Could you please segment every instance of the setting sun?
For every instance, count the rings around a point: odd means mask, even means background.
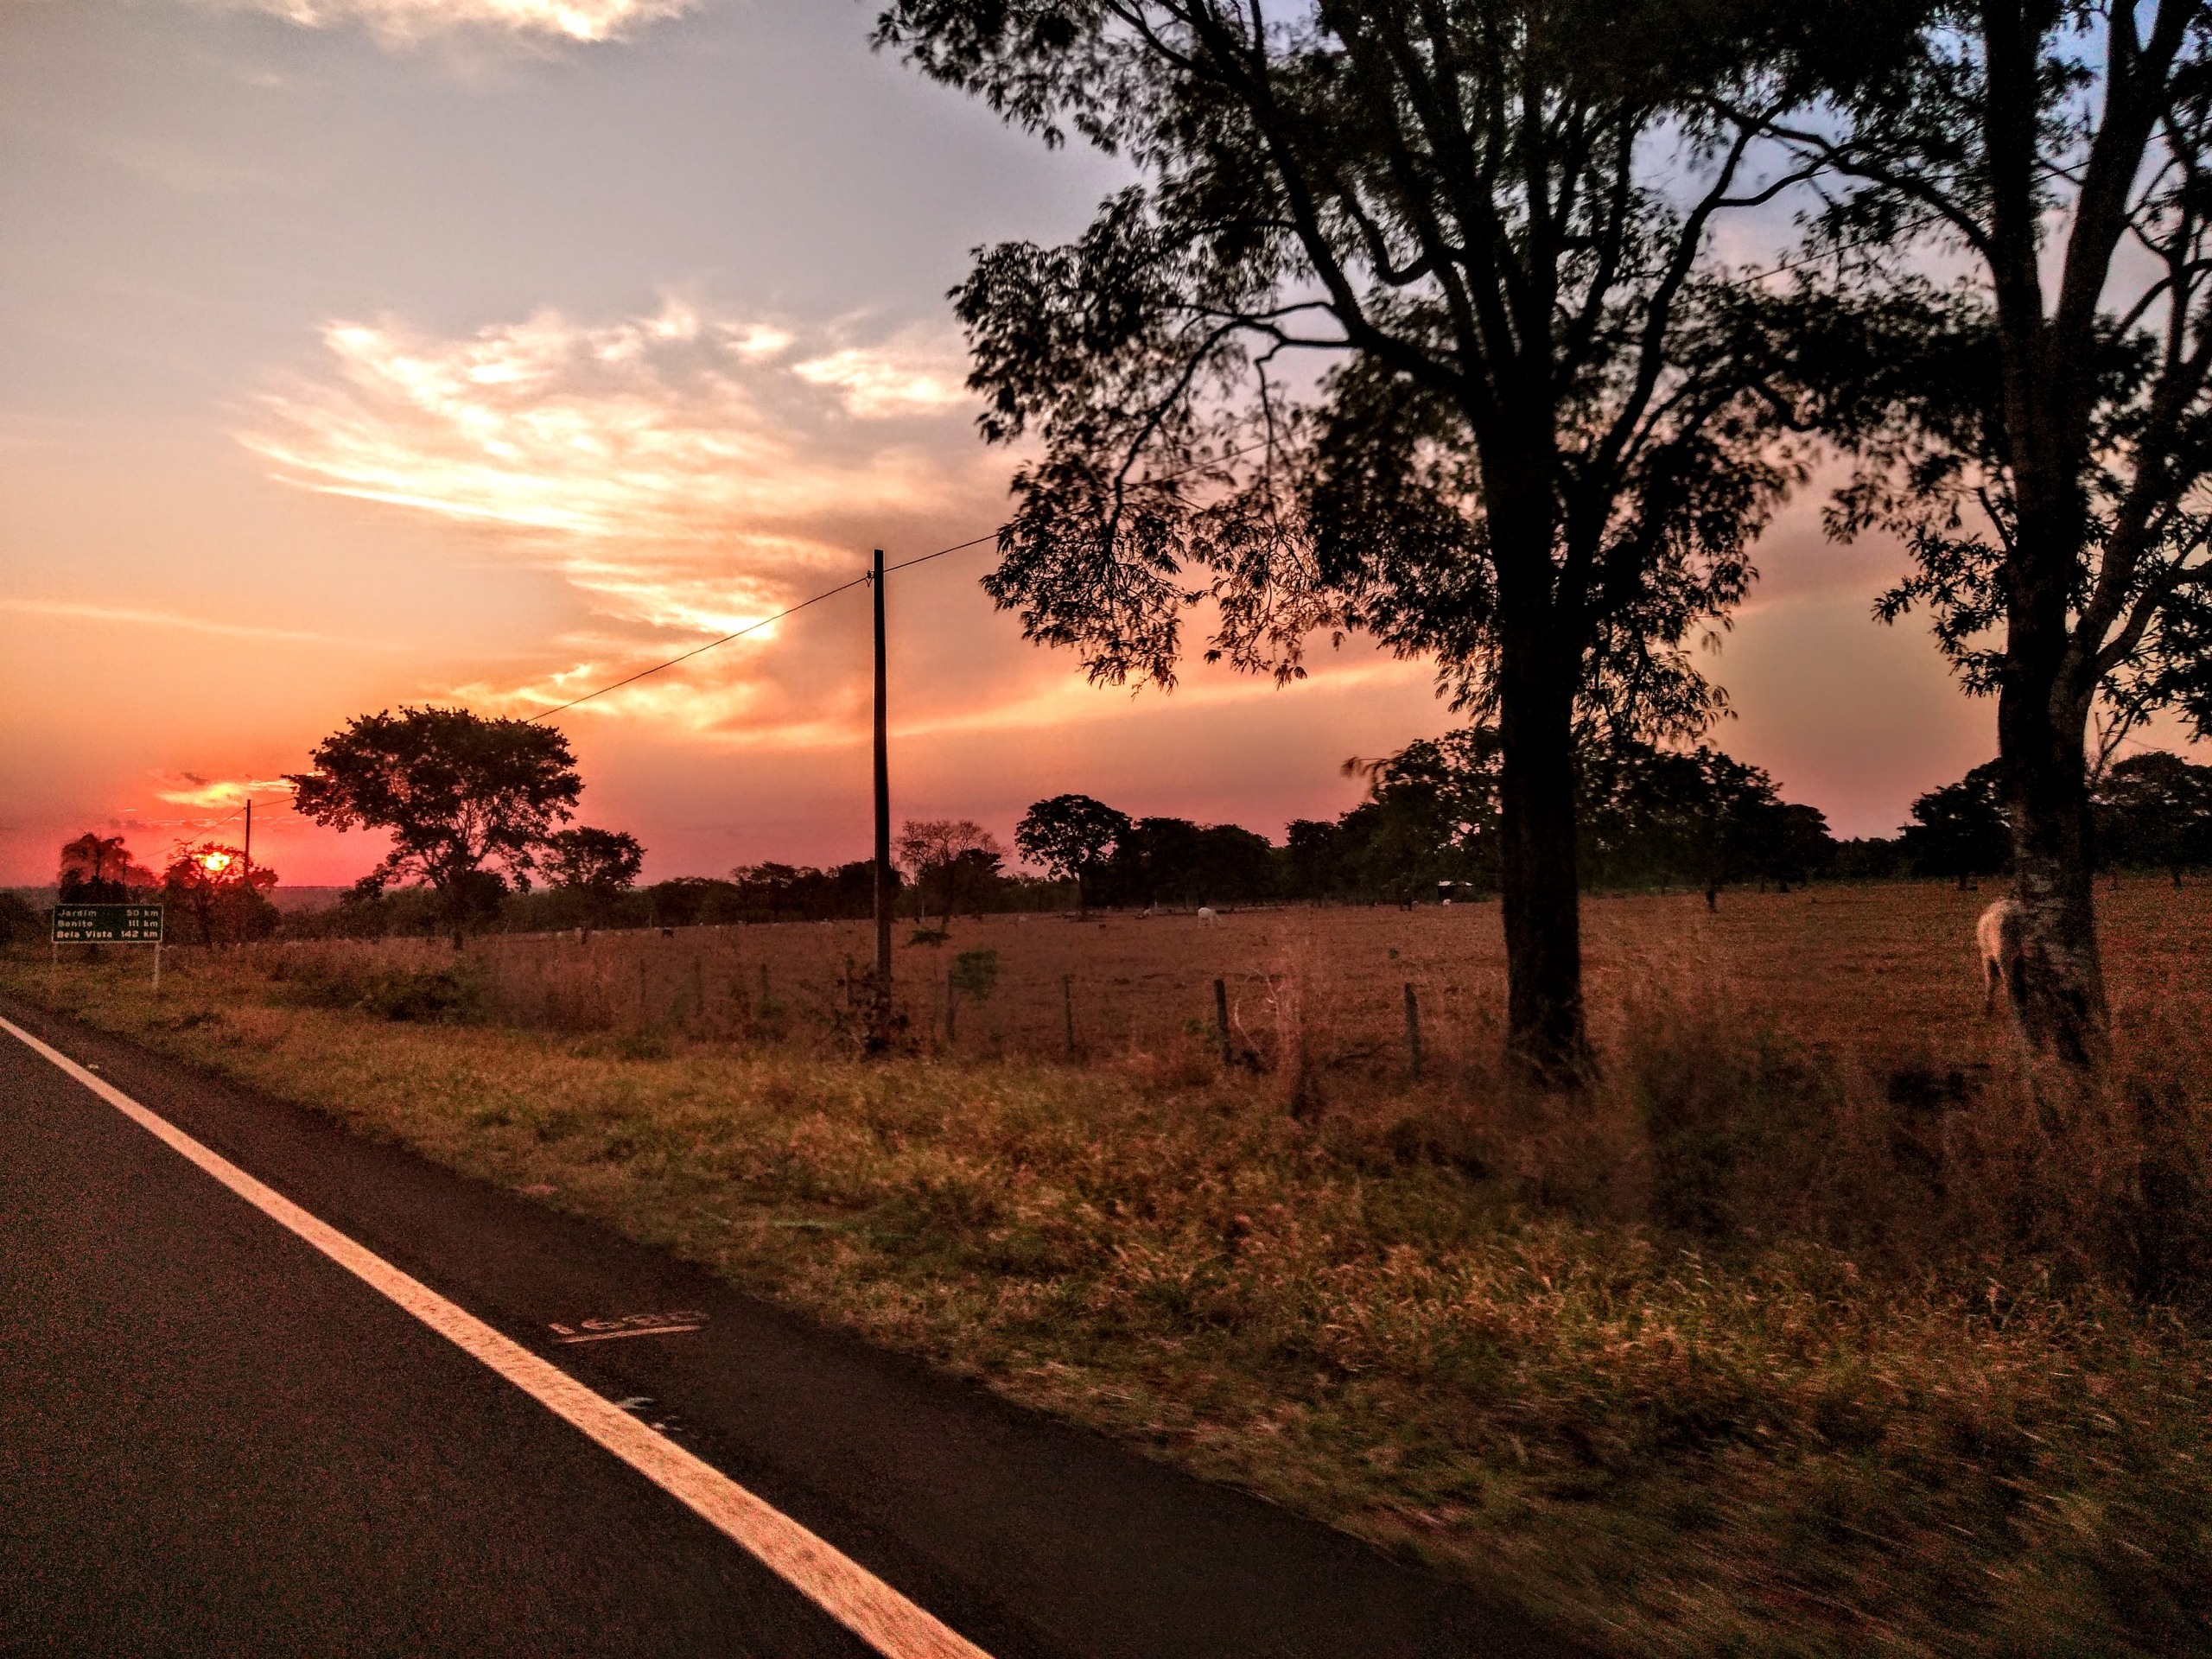
[[[232,855],[226,852],[213,851],[202,855],[197,861],[210,874],[219,874],[227,869],[233,861]]]

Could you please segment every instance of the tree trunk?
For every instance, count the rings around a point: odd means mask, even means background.
[[[1580,654],[1551,642],[1516,639],[1509,629],[1501,642],[1499,672],[1501,882],[1501,905],[1507,957],[1509,1055],[1526,1076],[1545,1086],[1571,1086],[1586,1076],[1589,1059],[1582,998],[1579,927],[1573,708]]]
[[[2000,751],[2005,762],[2017,896],[2024,907],[2020,1014],[2024,1033],[2032,1048],[2082,1067],[2101,1062],[2107,1047],[2107,1012],[2095,925],[2090,808],[2082,746],[2087,719],[2063,708],[2054,715],[2050,682],[2019,683],[2008,679],[1999,700]]]

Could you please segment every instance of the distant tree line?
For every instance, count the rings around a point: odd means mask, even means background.
[[[2106,766],[2091,785],[2092,859],[2099,870],[2152,869],[2165,872],[2177,886],[2190,869],[2212,866],[2212,766],[2193,764],[2164,751],[2145,751]],[[1863,879],[1913,878],[1953,880],[1960,886],[2012,873],[2015,838],[2010,821],[2001,762],[1993,761],[1972,769],[1960,780],[1918,797],[1911,806],[1910,821],[1894,838],[1864,838],[1844,842],[1836,849],[1835,874]]]
[[[134,857],[122,836],[87,831],[61,847],[57,893],[63,903],[162,902],[172,908],[171,938],[215,945],[291,932],[349,936],[858,920],[874,914],[874,862],[866,859],[824,868],[765,862],[638,887],[645,849],[629,833],[561,824],[582,787],[558,733],[525,721],[484,720],[461,710],[410,710],[362,718],[316,750],[316,772],[296,779],[302,812],[326,823],[391,831],[391,852],[331,912],[283,919],[268,897],[278,874],[220,841],[180,842],[159,874]],[[1016,829],[1015,848],[1045,875],[1007,874],[997,838],[973,820],[907,820],[894,842],[899,912],[922,923],[991,912],[1243,906],[1275,901],[1395,903],[1492,895],[1502,887],[1500,741],[1495,728],[1478,725],[1344,768],[1367,781],[1366,798],[1333,821],[1294,820],[1281,847],[1243,826],[1128,815],[1090,797],[1068,793],[1034,804]],[[1897,836],[1836,841],[1817,809],[1782,800],[1770,775],[1707,745],[1671,748],[1618,736],[1586,741],[1576,751],[1576,861],[1585,888],[1688,887],[1715,906],[1726,887],[1751,881],[1789,886],[1816,878],[1974,880],[2008,874],[2016,842],[2000,762],[1919,797]],[[2103,767],[2091,787],[2098,866],[2163,869],[2178,884],[2190,868],[2212,864],[2212,768],[2153,750]],[[18,899],[0,911],[8,939],[42,933],[42,920]]]

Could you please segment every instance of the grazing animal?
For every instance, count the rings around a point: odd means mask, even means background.
[[[1978,920],[1975,937],[1986,983],[1985,1014],[1993,1013],[2000,987],[2016,1010],[2024,995],[2021,973],[2026,909],[2018,899],[2004,899],[1988,906]]]
[[[1196,913],[1198,921],[1203,925],[1209,926],[1217,925],[1219,918],[1217,914],[1212,908],[1201,906]]]

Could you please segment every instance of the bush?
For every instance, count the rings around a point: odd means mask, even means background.
[[[473,1022],[485,1016],[487,999],[480,975],[472,966],[381,967],[337,953],[288,951],[276,957],[269,970],[270,979],[287,988],[287,1000],[308,1006],[359,1010],[396,1022],[440,1023]]]
[[[35,943],[45,940],[48,930],[43,917],[19,895],[10,892],[0,892],[0,944]]]

